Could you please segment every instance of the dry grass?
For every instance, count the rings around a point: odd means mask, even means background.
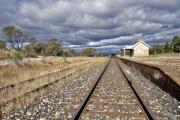
[[[69,67],[68,66],[84,62],[90,60],[89,58],[67,58],[66,62],[63,58],[54,57],[50,57],[43,60],[34,60],[36,61],[30,60],[25,60],[19,64],[21,65],[19,66],[15,65],[17,64],[1,65],[0,68],[0,87],[12,84],[15,84],[19,82],[27,80],[33,78],[56,71],[65,67]]]
[[[8,59],[11,58],[12,54],[12,52],[7,50],[0,49],[0,60]]]
[[[148,57],[175,57],[180,56],[180,53],[165,53],[163,54],[151,55]]]
[[[63,83],[62,79],[66,76],[73,74],[77,76],[88,69],[92,68],[97,65],[100,64],[108,60],[105,58],[83,58],[80,57],[76,58],[69,58],[65,61],[61,58],[48,58],[42,61],[34,61],[28,62],[26,61],[22,62],[20,67],[11,64],[9,65],[1,66],[0,69],[0,74],[2,79],[3,77],[3,85],[1,83],[1,86],[7,85],[10,84],[15,84],[15,87],[6,88],[1,90],[0,92],[1,100],[0,98],[0,103],[5,103],[3,102],[11,100],[14,98],[20,97],[14,102],[11,102],[7,104],[6,105],[1,111],[3,111],[3,114],[6,113],[19,106],[20,107],[28,103],[34,99],[37,96],[41,95],[41,93],[43,93],[47,92],[46,87],[44,90],[44,88],[40,91],[34,92],[27,96],[24,96],[24,94],[28,93],[50,83],[52,83],[58,80],[61,84]],[[45,75],[32,81],[23,83],[24,84],[20,84],[19,85],[20,81],[25,81],[36,76],[38,76],[42,75],[43,74]],[[71,69],[65,70],[67,71],[56,72],[52,74],[47,74],[56,71],[58,71],[65,68],[69,68],[72,67]]]
[[[84,68],[90,66],[88,65],[92,65],[96,62],[93,59],[92,61],[80,63],[77,64],[79,64],[78,67],[75,67],[75,66],[67,70],[58,72],[55,72],[51,74],[45,75],[27,82],[23,82],[20,84],[16,83],[14,87],[12,87],[4,88],[4,89],[0,91],[0,95],[4,97],[0,99],[0,103],[1,102],[5,101],[10,100],[18,96],[22,96],[24,94],[40,87],[46,85],[50,83],[52,83],[57,80],[60,79],[61,79],[66,76],[69,75],[74,74],[72,73],[77,72]]]

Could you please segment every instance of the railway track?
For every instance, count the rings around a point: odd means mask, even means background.
[[[150,110],[141,97],[140,97],[131,84],[131,83],[121,69],[120,65],[116,61],[115,59],[111,59],[97,80],[88,93],[82,101],[82,102],[73,114],[72,119],[73,120],[82,119],[86,120],[93,119],[107,119],[114,120],[112,119],[118,120],[122,119],[125,120],[129,119],[132,120],[156,120],[155,116]]]

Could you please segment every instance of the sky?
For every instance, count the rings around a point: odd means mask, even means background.
[[[26,33],[31,35],[35,37],[40,41],[44,42],[51,38],[55,38],[59,39],[63,42],[64,46],[73,48],[77,50],[89,47],[94,47],[100,52],[116,52],[121,48],[134,43],[138,39],[142,39],[150,45],[160,44],[170,42],[173,36],[180,36],[180,0],[0,0],[0,26],[1,30],[4,26],[10,25],[14,25],[19,28]]]

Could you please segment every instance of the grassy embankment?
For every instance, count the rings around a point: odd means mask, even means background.
[[[3,101],[11,100],[12,99],[25,94],[28,92],[50,83],[57,79],[62,78],[62,76],[77,71],[82,68],[102,63],[106,61],[108,59],[104,58],[93,58],[83,57],[69,58],[65,59],[58,57],[47,57],[49,58],[38,60],[40,59],[32,60],[30,59],[22,61],[18,67],[16,64],[2,65],[0,67],[0,88],[13,84],[15,84],[13,88],[4,89],[0,91],[1,97],[0,102],[3,103]],[[14,103],[6,106],[5,110],[2,111],[12,111],[10,110],[14,107],[23,106],[21,105],[25,103],[25,105],[29,101],[33,100],[34,97],[40,95],[39,93],[35,92],[30,97],[26,98],[24,97],[20,99]],[[72,70],[61,72],[56,73],[56,71],[59,71],[65,68],[69,68],[72,67]],[[39,77],[40,76],[44,76],[29,82],[28,80]],[[73,67],[71,66],[81,66],[77,68]],[[53,74],[49,75],[49,73],[54,73],[55,71],[55,74]],[[26,82],[21,85],[22,82]]]
[[[46,74],[47,74],[50,72],[52,72],[68,66],[68,65],[77,64],[88,60],[88,58],[67,58],[65,61],[63,58],[57,57],[51,58],[49,57],[45,59],[37,59],[33,61],[34,60],[28,59],[30,60],[25,60],[20,63],[20,66],[18,66],[14,63],[7,65],[1,65],[0,68],[0,87],[3,86],[16,83],[40,76]]]

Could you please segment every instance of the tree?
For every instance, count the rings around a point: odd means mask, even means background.
[[[4,27],[2,31],[3,31],[4,34],[7,38],[7,42],[10,43],[11,43],[11,47],[14,48],[15,48],[15,46],[13,41],[14,37],[13,39],[16,28],[13,26],[6,26],[8,27]]]
[[[155,45],[153,48],[155,52],[155,54],[159,54],[164,53],[164,45]]]
[[[4,27],[2,30],[2,31],[6,37],[6,39],[7,37],[6,42],[10,44],[10,47],[15,49],[19,51],[22,49],[23,45],[24,42],[27,41],[29,36],[24,34],[23,34],[21,30],[16,28],[15,26],[6,26],[8,27]]]
[[[174,52],[180,52],[180,37],[176,36],[174,36],[172,40],[172,41],[171,45]]]
[[[27,45],[23,51],[24,52],[24,56],[27,57],[37,57],[37,52],[35,48],[37,47],[33,44],[28,44],[30,45]]]
[[[82,55],[84,56],[93,57],[95,55],[96,49],[92,48],[87,48],[82,50]]]
[[[14,62],[19,66],[20,66],[20,63],[23,59],[22,54],[21,56],[20,52],[15,52],[13,58],[14,58]]]
[[[61,42],[57,39],[50,39],[47,43],[45,47],[44,52],[45,56],[52,56],[50,55],[55,56],[61,56],[63,52]]]
[[[45,55],[46,44],[44,43],[38,43],[34,45],[33,46],[37,54],[40,54]]]
[[[149,54],[151,55],[155,55],[156,53],[155,49],[154,48],[150,48],[152,49],[149,49]]]
[[[172,43],[175,44],[179,43],[180,42],[180,38],[178,36],[174,36],[172,40]]]
[[[171,52],[171,45],[167,42],[164,46],[164,52],[167,53]]]
[[[61,56],[63,52],[62,46],[58,39],[51,39],[46,43],[42,43],[32,42],[32,43],[25,47],[25,51],[27,54],[35,56],[33,55],[35,54],[40,54],[44,56]],[[31,53],[33,54],[30,54]]]
[[[0,49],[5,49],[6,47],[6,46],[5,42],[1,41],[0,42]]]

